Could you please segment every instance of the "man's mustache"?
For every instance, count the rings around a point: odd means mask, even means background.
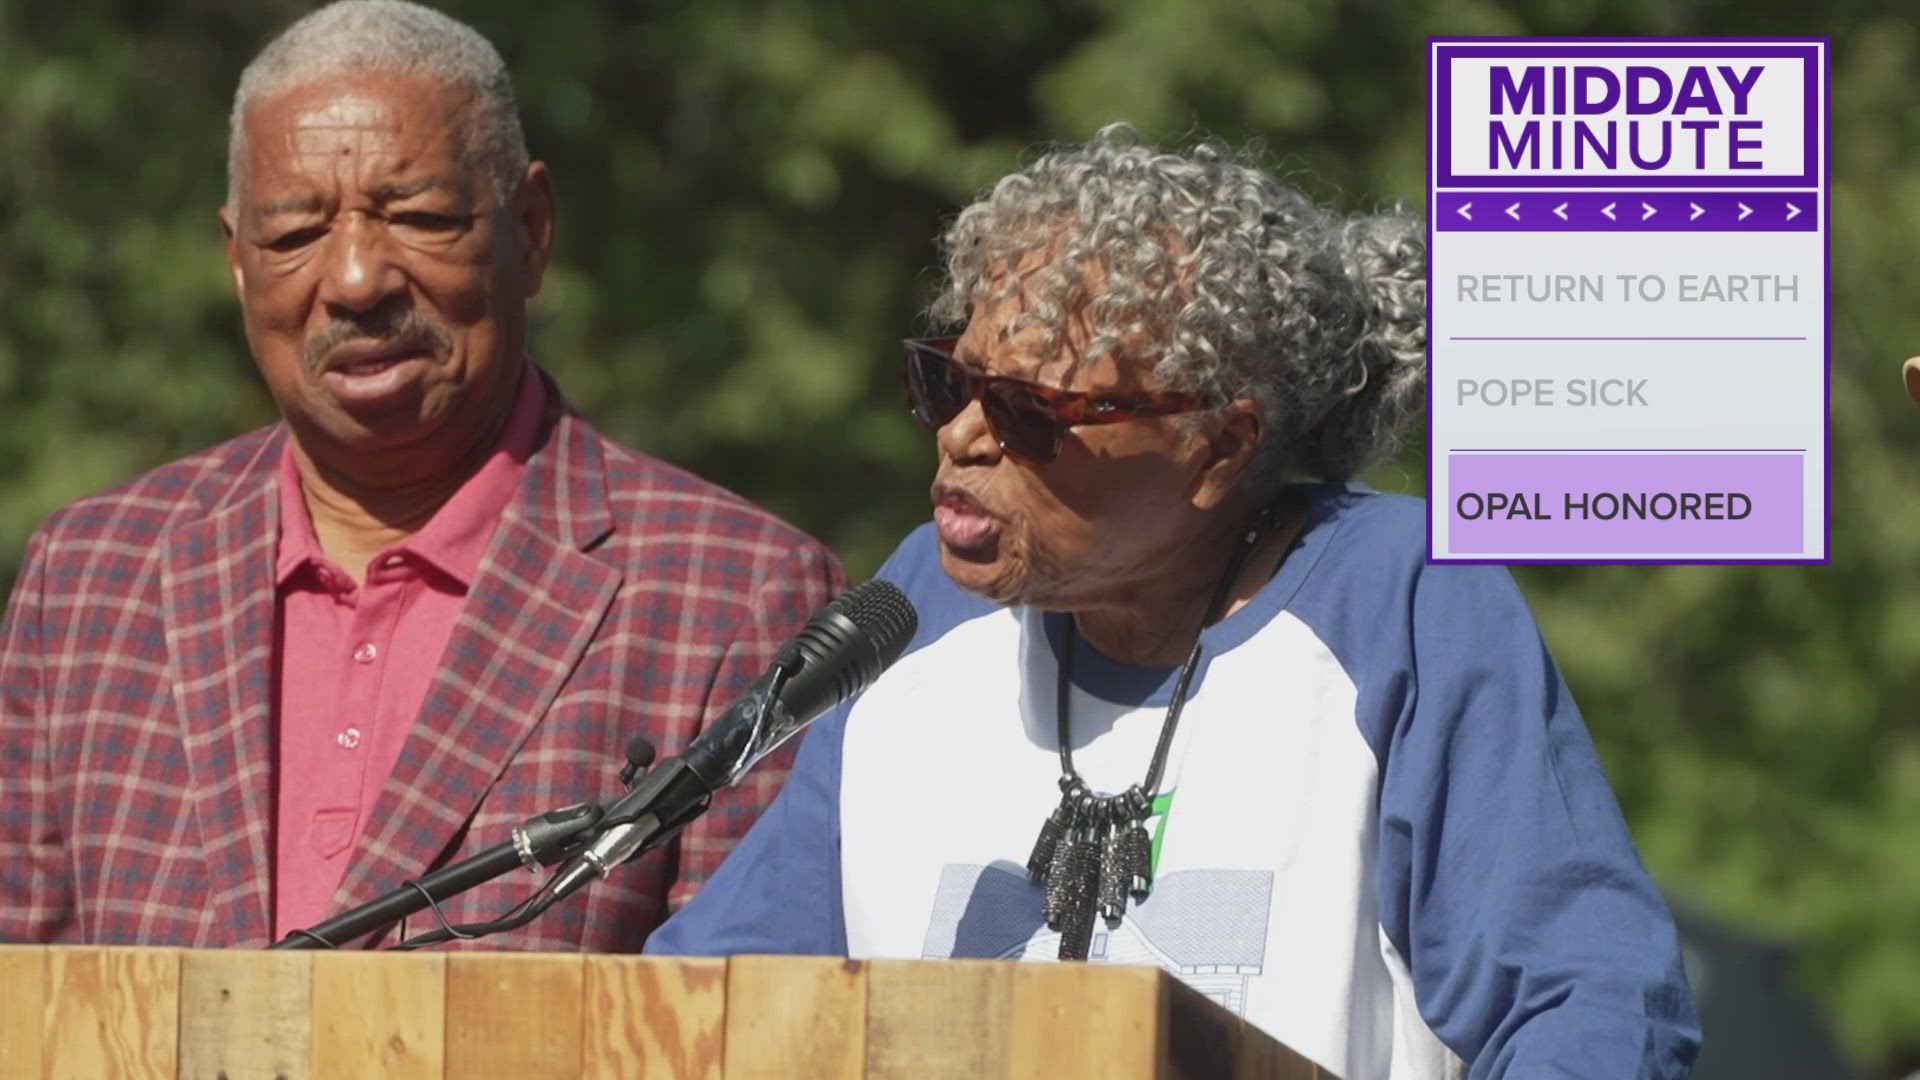
[[[319,375],[326,358],[332,351],[349,342],[368,341],[400,351],[426,351],[442,357],[451,350],[452,336],[446,327],[409,304],[402,306],[382,306],[366,313],[336,318],[309,336],[305,343],[305,363],[311,373]]]

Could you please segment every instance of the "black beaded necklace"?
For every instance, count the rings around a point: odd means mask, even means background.
[[[1162,777],[1187,692],[1201,654],[1201,635],[1197,638],[1179,674],[1145,780],[1116,795],[1095,795],[1073,767],[1069,723],[1072,663],[1076,633],[1070,616],[1058,650],[1057,715],[1062,799],[1040,831],[1026,865],[1028,876],[1044,889],[1043,914],[1048,926],[1060,932],[1059,960],[1087,960],[1096,915],[1112,926],[1124,916],[1129,895],[1137,902],[1146,899],[1152,888],[1151,842],[1145,829],[1153,795]],[[1242,537],[1215,588],[1202,621],[1202,630],[1219,620],[1231,590],[1260,541],[1299,506],[1299,501],[1287,498],[1259,515]]]

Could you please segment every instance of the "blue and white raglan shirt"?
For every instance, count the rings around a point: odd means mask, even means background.
[[[1161,966],[1344,1079],[1685,1077],[1698,1046],[1698,1026],[1670,915],[1639,860],[1581,719],[1511,576],[1500,566],[1427,566],[1423,501],[1323,484],[1298,544],[1270,582],[1242,609],[1205,631],[1202,657],[1147,828],[1153,839],[1154,890],[1114,928],[1096,922],[1091,961]],[[1041,921],[1041,894],[1022,868],[1040,824],[1057,804],[1056,657],[1066,617],[994,605],[960,591],[943,573],[930,526],[906,539],[879,574],[904,588],[921,618],[911,650],[861,696],[812,725],[785,789],[708,885],[647,944],[652,953],[809,953],[871,958],[1054,958],[1059,936]],[[1071,722],[1075,767],[1096,791],[1117,792],[1143,780],[1177,671],[1111,662],[1082,641],[1074,653]]]

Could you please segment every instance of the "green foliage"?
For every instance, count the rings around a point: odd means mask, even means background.
[[[498,42],[515,71],[532,148],[554,168],[562,209],[558,263],[536,305],[535,351],[581,409],[615,437],[726,483],[825,538],[864,576],[924,513],[931,445],[900,407],[895,340],[920,330],[940,221],[1037,143],[1126,118],[1159,139],[1199,132],[1266,142],[1282,170],[1317,195],[1353,208],[1424,198],[1424,38],[1431,34],[1822,34],[1834,39],[1832,566],[1807,568],[1537,568],[1518,573],[1585,712],[1649,863],[1676,899],[1808,947],[1801,975],[1858,1060],[1874,1063],[1920,1047],[1920,734],[1910,715],[1920,692],[1920,417],[1899,392],[1897,361],[1920,348],[1911,290],[1920,233],[1920,39],[1909,10],[1874,5],[1580,0],[1078,0],[775,0],[636,5],[605,0],[471,0],[448,6]],[[255,1],[0,0],[0,584],[9,579],[29,529],[57,505],[273,418],[242,341],[213,212],[224,195],[225,112],[241,65],[306,4]],[[1373,478],[1391,490],[1423,490],[1421,445]]]

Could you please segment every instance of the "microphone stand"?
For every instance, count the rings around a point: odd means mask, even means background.
[[[521,867],[535,871],[578,853],[592,841],[604,812],[600,805],[581,803],[536,816],[514,830],[511,839],[492,846],[468,858],[412,881],[374,900],[303,930],[295,930],[268,947],[272,950],[336,948]]]
[[[698,741],[685,753],[639,775],[626,795],[608,806],[580,803],[535,817],[513,831],[512,838],[400,887],[376,899],[306,929],[295,930],[267,948],[274,950],[335,948],[425,909],[477,886],[524,866],[533,871],[567,860],[533,895],[506,915],[489,923],[455,927],[442,918],[442,926],[396,946],[410,948],[504,931],[531,922],[551,906],[643,852],[670,839],[707,809],[714,791],[737,776],[765,750],[764,737],[770,723],[788,732],[795,726],[779,696],[791,674],[791,659],[776,663],[749,694],[757,699],[753,722],[730,730],[712,745]],[[623,781],[631,780],[652,758],[652,746],[638,737],[630,743]]]
[[[456,939],[469,939],[512,930],[533,921],[553,905],[610,873],[615,867],[671,839],[708,808],[713,792],[731,781],[768,749],[764,740],[770,724],[790,734],[793,720],[778,696],[791,674],[787,662],[777,663],[749,694],[756,706],[751,724],[725,725],[711,738],[703,736],[683,754],[666,760],[640,778],[625,796],[606,807],[594,826],[590,842],[572,847],[574,855],[530,897],[497,919],[482,924],[444,925],[394,946],[398,949],[416,949]]]
[[[764,741],[770,724],[790,733],[795,726],[780,696],[792,674],[792,661],[779,660],[748,694],[757,706],[751,723],[723,729],[694,743],[684,754],[668,759],[641,778],[623,798],[609,805],[598,823],[593,840],[549,879],[525,910],[502,922],[501,928],[520,925],[595,880],[607,877],[615,867],[669,840],[708,809],[714,792],[742,774],[767,748]]]

